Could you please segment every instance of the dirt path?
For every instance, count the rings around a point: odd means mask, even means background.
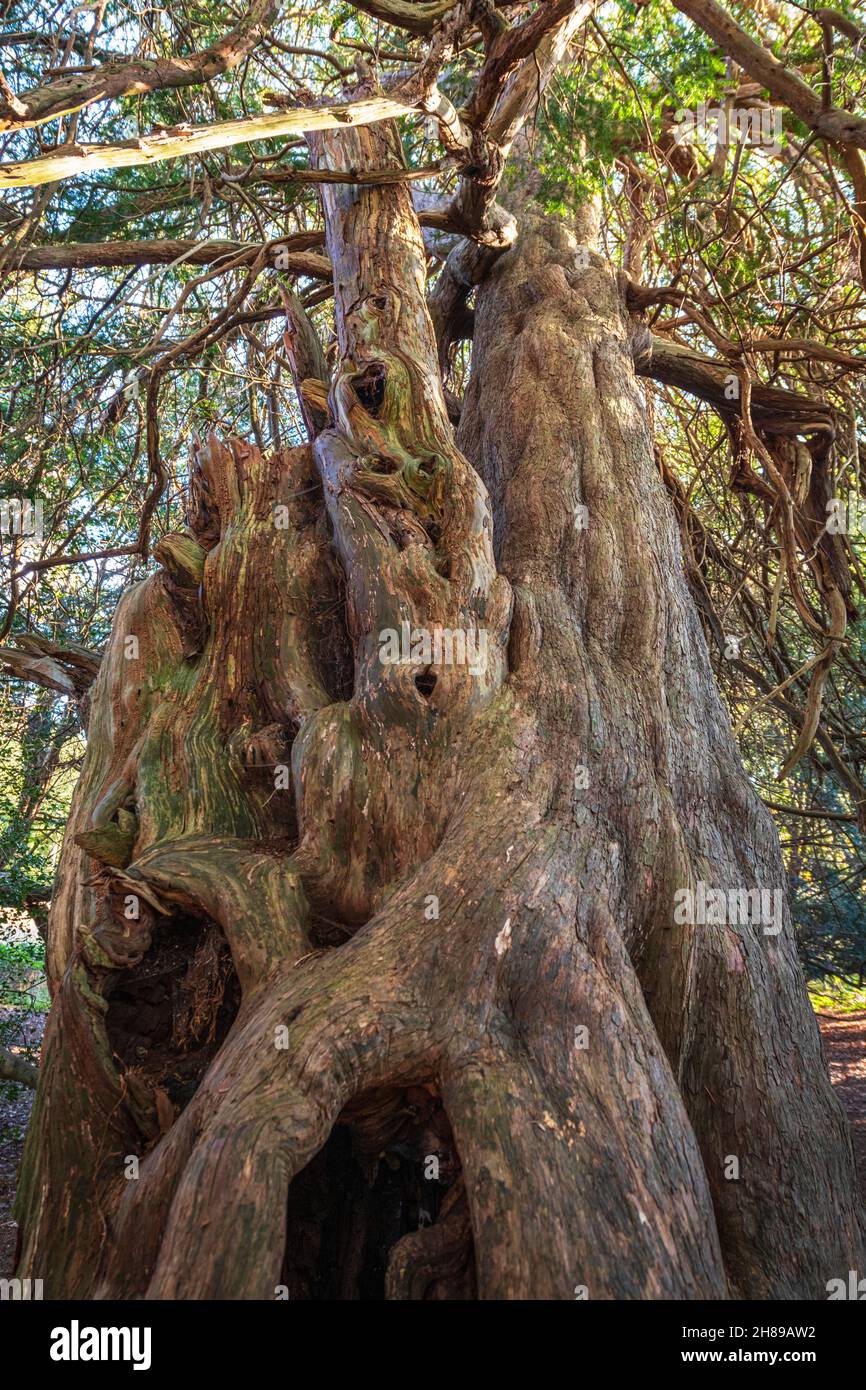
[[[843,1014],[819,1013],[818,1020],[833,1085],[849,1121],[860,1183],[861,1194],[866,1203],[866,1010]]]

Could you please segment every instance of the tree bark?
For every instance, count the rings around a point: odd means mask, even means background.
[[[850,1140],[830,1089],[786,911],[778,936],[751,925],[677,926],[674,893],[696,885],[778,889],[784,882],[776,832],[743,772],[685,583],[672,507],[657,471],[634,359],[626,286],[562,224],[533,217],[478,288],[473,372],[456,441],[448,419],[425,292],[425,248],[407,187],[322,185],[340,348],[332,382],[304,381],[314,444],[268,460],[238,442],[198,449],[187,534],[160,543],[160,571],[123,596],[94,691],[88,749],[65,844],[50,933],[51,1012],[19,1200],[20,1276],[44,1278],[47,1297],[269,1298],[284,1284],[293,1297],[665,1298],[822,1297],[826,1283],[863,1259]],[[310,138],[319,168],[379,170],[403,162],[395,131],[371,125]],[[387,660],[382,633],[460,632],[482,661]]]
[[[601,898],[632,961],[701,1148],[730,1288],[746,1297],[820,1297],[829,1273],[860,1249],[860,1216],[845,1125],[830,1088],[799,966],[787,906],[779,935],[737,925],[676,927],[671,908],[677,890],[700,881],[726,889],[783,886],[784,871],[772,820],[747,781],[714,683],[704,639],[684,582],[678,537],[653,461],[643,402],[628,360],[632,326],[623,310],[623,288],[594,255],[584,271],[567,230],[547,221],[527,229],[517,253],[499,262],[478,294],[472,380],[458,438],[491,489],[500,567],[515,580],[527,615],[515,625],[541,646],[523,679],[540,688],[550,679],[544,648],[560,644],[574,751],[589,767],[583,834],[594,896]],[[588,528],[574,527],[574,508],[588,508]],[[730,1156],[739,1159],[739,1180],[724,1176]],[[595,910],[587,901],[577,906],[578,921]],[[515,683],[521,682],[520,660],[511,660]]]

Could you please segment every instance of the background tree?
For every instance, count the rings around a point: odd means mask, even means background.
[[[47,943],[53,1006],[20,1189],[21,1275],[44,1278],[50,1296],[292,1297],[619,1297],[814,1297],[862,1259],[861,1220],[846,1129],[829,1087],[786,908],[778,935],[758,923],[683,924],[673,910],[682,889],[779,890],[786,876],[774,825],[742,766],[782,819],[799,894],[830,864],[833,892],[799,921],[815,969],[855,970],[862,946],[863,672],[854,598],[863,576],[857,517],[828,529],[828,507],[859,496],[866,128],[857,16],[784,4],[724,12],[711,1],[376,4],[249,8],[228,26],[206,7],[134,17],[121,3],[50,25],[38,6],[0,38],[21,76],[2,90],[6,313],[10,493],[44,499],[44,536],[10,538],[3,659],[10,673],[72,700],[88,740],[60,858]],[[403,627],[486,642],[484,666],[383,661],[381,633]],[[774,139],[752,148],[729,134],[743,112],[769,116]],[[704,103],[727,114],[708,139],[683,140],[684,117]]]

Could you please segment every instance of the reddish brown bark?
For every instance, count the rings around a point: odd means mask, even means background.
[[[456,442],[446,412],[425,289],[424,246],[406,187],[333,184],[323,198],[336,298],[339,359],[315,446],[267,462],[242,445],[201,450],[188,536],[162,545],[160,572],[123,598],[94,695],[90,746],[67,840],[50,941],[55,1000],[20,1199],[22,1277],[43,1277],[49,1296],[213,1298],[337,1297],[624,1298],[814,1297],[863,1256],[850,1144],[827,1078],[785,911],[778,936],[754,926],[678,926],[674,894],[695,884],[776,889],[784,882],[776,835],[739,762],[684,577],[671,504],[655,466],[624,283],[558,222],[528,217],[517,247],[497,261],[479,287],[472,377]],[[434,660],[414,666],[384,661],[380,633],[402,625],[487,636],[482,668]],[[319,166],[378,170],[401,159],[390,129],[365,127],[312,141]],[[185,970],[181,1004],[168,1008],[152,980],[167,988],[175,949]],[[306,381],[313,430],[326,387]],[[276,791],[273,767],[291,764],[291,787]],[[124,1180],[127,1154],[142,1157],[139,1179]],[[283,498],[290,525],[275,529],[272,508]],[[421,1173],[428,1156],[439,1158],[438,1184]],[[295,334],[295,370],[304,375],[303,334]],[[141,899],[138,919],[123,918],[127,896]],[[123,657],[127,636],[139,638],[135,662]]]

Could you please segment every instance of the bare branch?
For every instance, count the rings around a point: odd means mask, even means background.
[[[458,0],[418,0],[417,4],[409,0],[352,0],[354,7],[393,26],[418,35],[430,33],[436,26],[454,7]]]
[[[417,107],[398,97],[374,96],[356,102],[264,114],[197,127],[179,126],[115,144],[65,146],[32,160],[0,164],[0,187],[39,186],[103,168],[126,168],[155,163],[204,151],[228,148],[238,144],[313,131],[373,123],[407,114]]]
[[[651,335],[646,330],[646,341],[641,341],[635,359],[635,372],[695,395],[713,405],[724,418],[740,419],[741,407],[739,397],[731,394],[730,387],[733,369],[730,363],[704,355],[682,344]],[[828,405],[787,390],[752,383],[751,411],[755,424],[770,435],[793,436],[809,433],[835,434],[833,411]]]
[[[5,673],[73,698],[79,698],[89,689],[97,675],[102,653],[92,651],[77,644],[61,645],[33,634],[22,634],[16,638],[16,647],[0,647],[0,667]]]
[[[13,1081],[26,1086],[32,1089],[36,1088],[38,1080],[38,1070],[26,1058],[14,1054],[4,1047],[0,1046],[0,1079]]]
[[[35,247],[11,254],[6,266],[7,270],[34,271],[153,265],[163,264],[214,265],[225,259],[227,268],[253,261],[264,249],[262,244],[215,240],[201,242],[167,239],[156,241],[127,241]],[[299,234],[268,244],[266,258],[268,263],[281,269],[318,279],[329,279],[330,263],[327,258],[309,249],[322,243],[323,233],[312,232]]]
[[[511,245],[517,232],[514,216],[496,208],[494,202],[509,151],[524,122],[541,101],[542,94],[565,55],[576,32],[596,8],[599,0],[558,0],[538,9],[523,25],[500,34],[490,46],[468,114],[474,136],[462,163],[465,173],[449,212],[451,221],[465,234],[482,244],[502,250]]]
[[[71,72],[46,85],[18,95],[14,100],[0,100],[0,131],[29,128],[82,109],[91,104],[124,96],[200,84],[235,67],[245,59],[267,33],[277,16],[279,7],[275,0],[258,0],[230,33],[204,50],[187,56],[104,64],[92,70]]]

